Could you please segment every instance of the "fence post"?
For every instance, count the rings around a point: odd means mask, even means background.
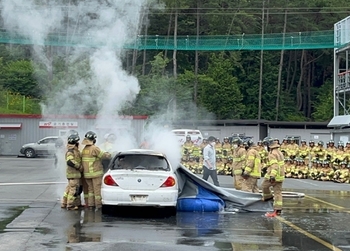
[[[26,96],[23,96],[23,103],[22,101],[23,106],[22,109],[23,113],[25,113],[26,103]]]
[[[6,93],[6,107],[8,111],[9,109],[9,96],[7,91]]]

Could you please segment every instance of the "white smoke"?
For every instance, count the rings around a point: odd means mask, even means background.
[[[123,0],[65,1],[53,0],[49,1],[27,0],[1,0],[2,12],[5,28],[31,41],[34,45],[35,58],[39,60],[39,64],[45,65],[48,72],[55,72],[52,79],[45,84],[50,92],[46,93],[48,102],[43,105],[43,115],[50,114],[72,114],[76,115],[97,114],[97,120],[94,128],[85,128],[94,131],[98,130],[97,145],[103,143],[103,137],[105,133],[114,133],[117,137],[115,151],[137,148],[139,143],[135,136],[130,120],[123,120],[119,118],[120,112],[127,102],[131,104],[140,90],[138,80],[123,69],[122,61],[124,54],[123,46],[129,43],[133,43],[140,31],[141,18],[153,1],[145,0]],[[159,120],[150,122],[145,134],[152,138],[154,149],[165,152],[175,165],[180,158],[180,153],[175,136],[171,134],[170,129],[159,126]],[[64,62],[66,67],[63,71],[56,73],[52,63],[56,57]],[[49,40],[60,45],[73,45],[68,47],[48,47],[42,46]]]
[[[122,67],[123,47],[126,43],[134,40],[137,36],[139,31],[141,12],[147,0],[124,0],[106,1],[102,0],[88,1],[70,1],[63,6],[63,1],[49,1],[49,4],[35,0],[1,0],[4,26],[10,31],[28,40],[36,46],[35,55],[40,61],[39,63],[45,65],[47,70],[52,70],[52,56],[47,53],[44,43],[53,39],[61,45],[71,44],[76,47],[59,48],[54,47],[55,55],[61,58],[68,66],[61,79],[54,76],[55,82],[46,84],[52,85],[52,91],[47,94],[48,101],[43,107],[43,115],[50,114],[71,114],[80,115],[97,113],[99,118],[95,127],[117,124],[116,119],[126,102],[130,102],[134,100],[139,90],[138,80],[134,77],[129,75]]]

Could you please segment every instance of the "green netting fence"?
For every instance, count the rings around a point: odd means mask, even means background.
[[[177,36],[176,42],[173,37],[153,35],[147,36],[138,35],[135,39],[128,41],[122,48],[117,42],[113,43],[113,34],[108,46],[119,48],[143,50],[172,50],[176,48],[178,50],[199,50],[206,51],[239,50],[281,50],[316,49],[339,48],[346,45],[334,43],[334,30],[327,30],[325,31],[320,31],[302,32],[265,34],[262,38],[262,34],[217,35],[215,36]],[[105,41],[91,35],[89,36],[70,35],[70,36],[59,34],[50,34],[46,36],[44,41],[33,41],[28,38],[5,31],[0,31],[0,43],[23,44],[36,44],[58,46],[102,47],[107,45]]]
[[[6,91],[0,91],[0,112],[3,113],[29,114],[41,114],[40,100],[39,99],[35,99],[18,94],[14,94]]]

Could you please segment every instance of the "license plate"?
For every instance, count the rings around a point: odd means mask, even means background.
[[[148,196],[146,195],[130,195],[131,201],[134,202],[146,202]]]

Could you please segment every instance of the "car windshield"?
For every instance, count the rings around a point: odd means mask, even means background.
[[[140,169],[138,170],[160,171],[170,171],[170,169],[169,165],[167,161],[164,157],[160,156],[148,155],[121,155],[116,158],[112,166],[112,169],[126,169],[135,170]]]

